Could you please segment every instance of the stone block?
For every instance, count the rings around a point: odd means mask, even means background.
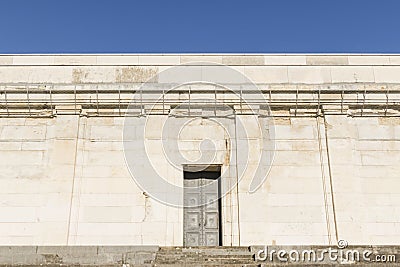
[[[97,126],[95,125],[90,127],[90,139],[93,140],[98,140],[102,141],[106,140],[108,141],[113,140],[118,141],[122,141],[123,129],[121,126],[117,126],[107,125]]]
[[[362,82],[371,83],[375,82],[374,72],[373,67],[367,66],[360,66],[358,67],[332,67],[331,69],[332,83],[358,83]]]
[[[76,154],[76,140],[54,140],[53,146],[51,149],[50,157],[49,159],[51,164],[62,164],[73,165],[75,164]]]
[[[145,198],[141,191],[129,194],[127,193],[119,193],[109,194],[103,193],[95,194],[97,193],[89,194],[80,194],[80,202],[82,206],[110,206],[110,207],[114,206],[118,207],[119,206],[126,206],[135,205],[144,206],[144,200]]]
[[[13,141],[15,142],[9,142],[5,140],[4,141],[0,141],[0,150],[3,151],[9,150],[10,151],[16,151],[14,152],[21,150],[21,146],[26,142]]]
[[[280,125],[275,125],[275,138],[278,140],[314,140],[314,139],[316,135],[316,131],[315,127],[311,125],[309,126],[302,126]]]
[[[319,149],[319,142],[316,140],[308,141],[310,140],[302,140],[304,141],[292,142],[292,148],[288,150],[305,151],[318,151]]]
[[[27,193],[25,194],[21,194],[10,192],[8,193],[4,193],[0,194],[0,206],[5,207],[38,207],[43,206],[45,202],[44,197],[42,197],[38,194],[31,194]]]
[[[19,246],[29,246],[32,244],[34,244],[34,237],[33,235],[30,235],[26,236],[0,236],[0,244],[6,245]]]
[[[33,222],[22,222],[18,223],[12,222],[1,222],[0,225],[0,235],[2,236],[6,236],[10,237],[15,236],[28,236],[35,235],[39,234],[38,229],[38,225],[40,224]],[[1,255],[13,254],[17,254],[32,253],[32,250],[27,247],[23,247],[20,251],[10,247],[8,248],[3,246],[0,250]]]
[[[362,187],[363,191],[367,194],[399,194],[400,192],[399,187],[400,183],[397,178],[387,178],[380,176],[375,176],[377,177],[367,178],[363,178],[362,181]],[[393,207],[397,206],[394,202],[392,206]]]
[[[8,143],[13,144],[20,146],[20,149],[23,150],[31,150],[44,151],[48,149],[49,148],[49,144],[46,142],[40,141],[32,142],[28,141],[24,141],[20,143],[12,143],[8,142]],[[0,143],[0,148],[2,144],[3,143]],[[16,150],[18,149],[13,149]]]
[[[344,116],[327,116],[326,119],[328,125],[327,130],[327,132],[329,140],[336,139],[347,139],[354,138],[354,139],[358,138],[358,132],[357,125],[346,117]]]
[[[25,223],[32,222],[36,222],[38,221],[37,214],[37,208],[35,207],[0,207],[0,222],[9,223],[18,223],[20,222]]]
[[[246,83],[246,79],[243,74],[245,68],[241,67],[232,67],[234,66],[224,67],[212,65],[205,65],[201,66],[201,80],[192,80],[187,82],[193,82],[202,81],[219,84],[226,85]],[[195,76],[194,74],[191,76]],[[226,88],[230,88],[229,86]]]
[[[37,247],[32,245],[26,245],[24,246],[1,246],[0,249],[0,255],[9,255],[13,257],[13,256],[24,255],[22,254],[31,255],[36,254]]]
[[[12,125],[21,126],[25,125],[25,123],[27,119],[25,118],[2,118],[0,121],[0,125],[5,126],[3,125],[7,125],[14,126]]]
[[[87,156],[87,164],[94,165],[106,165],[111,166],[116,165],[125,166],[125,162],[124,155],[122,151],[91,151],[86,154]]]
[[[8,176],[4,176],[6,177],[1,177],[0,182],[0,193],[3,194],[8,194],[11,192],[17,194],[39,194],[40,192],[40,180],[36,180],[20,178],[19,179],[11,178]]]
[[[97,255],[97,247],[95,246],[38,246],[37,249],[37,253],[40,254],[59,254],[60,256],[67,255],[85,256],[93,256]]]
[[[0,65],[12,65],[13,61],[13,56],[11,56],[1,55],[0,58]]]
[[[43,206],[38,208],[37,211],[37,215],[40,221],[43,222],[59,222],[64,226],[66,225],[62,223],[68,221],[68,220],[70,208],[70,199],[65,199],[65,201],[63,204],[50,206]]]
[[[167,223],[165,222],[148,222],[142,225],[142,233],[144,237],[145,238],[150,239],[151,237],[155,238],[156,241],[157,239],[157,235],[165,233],[165,231]]]
[[[72,66],[79,65],[96,65],[97,63],[97,56],[95,55],[58,55],[54,57],[54,64],[57,65],[74,65]]]
[[[390,57],[389,55],[389,60],[391,65],[400,65],[400,56],[398,55],[391,55]]]
[[[211,63],[218,64],[222,64],[222,56],[216,55],[181,55],[180,58],[180,63],[183,64],[194,64],[199,63],[206,64]]]
[[[288,73],[289,83],[312,84],[319,84],[330,83],[332,82],[331,73],[331,67],[325,66],[306,66],[302,67],[292,66],[288,66]]]
[[[161,72],[161,68],[147,66],[143,66],[139,67],[138,66],[134,67],[120,67],[115,69],[115,81],[118,83],[141,83],[151,81],[156,83],[158,79],[157,76],[159,69]]]
[[[54,63],[55,56],[49,55],[19,55],[13,57],[13,61],[12,64],[15,65],[41,65],[53,65]]]
[[[72,83],[74,84],[93,83],[113,83],[116,81],[116,77],[117,73],[115,71],[115,67],[108,66],[100,67],[95,66],[97,67],[79,66],[81,67],[74,67],[72,70]]]
[[[43,258],[41,255],[33,254],[23,254],[19,255],[14,255],[12,260],[12,264],[15,265],[28,265],[29,263],[38,262],[43,262]]]
[[[379,125],[380,126],[368,125],[358,125],[358,135],[360,140],[378,140],[376,141],[383,140],[394,140],[395,138],[395,130],[393,126]]]
[[[37,235],[35,237],[35,244],[46,245],[56,245],[61,246],[66,244],[67,242],[67,235],[68,227],[65,222],[65,220],[61,221],[60,219],[60,221],[50,222],[49,221],[45,222],[41,222],[39,225],[39,231]]]
[[[306,56],[307,65],[348,65],[349,63],[349,61],[348,56],[344,55],[334,55],[330,56],[326,55],[308,55],[310,56]]]
[[[334,192],[341,193],[351,194],[352,193],[356,194],[362,192],[361,182],[360,179],[357,179],[357,175],[356,171],[352,171],[352,172],[347,173],[347,175],[337,176],[339,175],[334,176],[336,177],[333,183]],[[332,169],[338,168],[337,166],[333,166]],[[332,173],[335,174],[337,173]]]
[[[390,58],[389,56],[381,55],[350,55],[352,56],[348,56],[349,65],[389,65],[390,63]]]
[[[34,140],[44,140],[46,135],[46,127],[44,126],[3,126],[3,128],[1,134],[1,140],[19,140],[23,141]]]
[[[138,219],[144,219],[153,222],[165,222],[167,217],[167,212],[168,206],[154,200],[150,199],[151,200],[147,200],[147,202],[146,206],[139,206],[134,209],[134,216]]]
[[[359,171],[360,178],[361,177],[373,177],[371,178],[378,177],[394,178],[398,177],[398,174],[400,170],[400,166],[397,165],[393,166],[382,165],[380,166],[375,165],[367,166],[363,165],[365,166],[360,166]]]
[[[288,150],[292,150],[293,144],[296,142],[292,142],[285,140],[276,140],[274,141],[275,149],[275,150],[282,151]]]
[[[264,65],[264,56],[260,55],[225,55],[227,56],[222,56],[222,64],[227,65]]]
[[[141,225],[136,223],[128,222],[101,222],[103,223],[95,222],[79,222],[79,229],[78,234],[82,235],[91,236],[99,236],[104,235],[105,237],[120,236],[125,235],[129,236],[136,235],[141,235]],[[109,253],[113,251],[117,253],[119,249],[115,248],[115,250],[109,249]],[[104,252],[107,249],[103,249]]]
[[[298,165],[294,166],[279,166],[275,164],[273,164],[269,173],[267,179],[272,179],[293,178],[303,178],[320,177],[321,175],[321,168],[320,164],[317,165],[305,166]]]
[[[82,180],[81,193],[85,194],[101,194],[110,193],[110,194],[114,193],[118,194],[131,193],[136,193],[138,189],[133,179],[129,178],[86,178]]]
[[[287,67],[283,66],[262,66],[254,67],[246,66],[244,69],[244,73],[252,82],[257,83],[275,83],[277,84],[288,83],[288,72]]]
[[[355,142],[355,149],[362,151],[399,151],[400,149],[400,142],[393,140],[362,140]]]
[[[183,65],[174,68],[174,71],[168,71],[169,67],[159,67],[158,80],[159,83],[164,83],[179,84],[196,81],[201,81],[203,80],[202,75],[202,66],[197,66]]]
[[[55,120],[54,129],[54,134],[53,138],[66,139],[74,139],[78,136],[78,132],[79,116],[75,115],[65,115],[61,116],[58,116]]]
[[[325,217],[323,207],[320,207],[268,207],[263,210],[259,210],[259,212],[264,212],[267,214],[269,214],[267,220],[262,221],[264,222],[281,223],[285,224],[286,223],[296,223],[300,222],[309,223],[325,223]],[[251,216],[254,216],[254,211],[253,213]],[[243,214],[240,215],[243,216]],[[246,218],[252,218],[248,217]]]
[[[370,207],[365,215],[366,220],[370,222],[381,223],[398,223],[398,217],[400,212],[400,208],[399,206],[395,207],[389,207],[381,206],[379,207]]]
[[[375,80],[376,83],[399,83],[400,81],[400,75],[399,77],[400,70],[400,66],[373,66],[374,70]]]
[[[285,192],[283,193],[269,193],[267,199],[266,197],[266,202],[270,206],[321,206],[322,204],[323,197],[322,192],[320,192],[313,194],[304,192],[298,193],[291,193]],[[317,180],[315,183],[318,184]]]
[[[400,225],[399,223],[395,223],[389,222],[388,223],[382,222],[368,222],[370,223],[365,223],[364,227],[363,227],[365,232],[369,233],[369,235],[391,236],[394,234],[400,232]]]
[[[321,190],[322,185],[321,184],[321,180],[314,178],[302,178],[292,179],[288,178],[284,179],[283,177],[279,179],[271,179],[267,180],[267,185],[268,183],[270,188],[269,192],[279,194],[279,193],[298,194],[304,193],[305,194],[318,194]]]
[[[280,235],[288,236],[309,235],[322,236],[326,234],[326,223],[320,222],[322,223],[314,223],[300,222],[298,223],[290,223],[286,224],[278,223],[269,223],[268,225],[268,229],[269,235],[273,235],[277,233]]]
[[[39,184],[40,188],[40,192],[43,194],[56,193],[61,193],[59,192],[66,193],[70,192],[72,187],[71,182],[70,180],[61,180],[56,181],[52,180],[47,180],[46,182],[42,182]]]
[[[154,66],[165,65],[179,65],[180,63],[180,56],[178,55],[139,55],[138,58],[139,65],[150,65]]]
[[[110,222],[130,222],[132,217],[131,211],[131,207],[81,207],[80,213],[80,217],[83,222],[103,223]]]
[[[40,66],[24,67],[26,66],[15,66],[11,68],[6,67],[0,69],[0,82],[7,83],[67,83],[71,82],[71,77],[72,69],[65,68],[59,67],[52,67],[50,70],[48,67]]]
[[[2,153],[0,153],[0,165],[20,165],[18,166],[27,165],[39,165],[43,164],[43,152],[39,151],[2,151]]]
[[[266,55],[264,56],[265,60],[265,65],[306,65],[306,56],[304,55]]]
[[[319,153],[315,151],[278,151],[280,152],[275,152],[275,155],[273,163],[275,165],[282,165],[291,166],[295,165],[310,166],[317,164],[319,164],[320,160]]]
[[[98,55],[97,58],[97,64],[100,65],[110,65],[114,66],[125,65],[137,65],[139,62],[139,57],[136,55]]]

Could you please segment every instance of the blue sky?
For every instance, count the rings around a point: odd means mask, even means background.
[[[400,0],[249,0],[245,1],[203,0],[144,0],[140,1],[132,0],[0,0],[0,53],[149,53],[220,53],[296,53],[303,52],[326,53],[400,53]]]

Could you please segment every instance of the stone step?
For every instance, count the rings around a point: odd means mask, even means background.
[[[175,264],[179,263],[186,264],[260,264],[252,260],[244,259],[223,259],[203,260],[194,259],[180,260],[174,260],[170,259],[172,260],[157,260],[155,261],[155,265],[162,264]]]
[[[183,266],[187,266],[194,267],[192,266],[198,267],[202,266],[213,267],[260,267],[260,265],[258,264],[234,264],[230,263],[226,264],[214,264],[210,263],[194,264],[186,265],[183,263],[177,263],[173,264],[157,264],[153,266],[162,267],[174,267]]]
[[[223,259],[245,259],[254,260],[254,256],[252,255],[203,255],[199,254],[195,255],[186,254],[182,255],[173,254],[173,255],[164,254],[162,255],[158,255],[157,254],[156,259],[165,259],[169,258],[180,259],[190,258],[207,259],[216,259],[220,258]]]
[[[254,255],[254,253],[248,252],[217,252],[219,253],[213,252],[206,252],[208,251],[202,252],[183,252],[179,251],[167,252],[163,252],[163,251],[156,254],[161,255],[243,255],[245,256]]]
[[[244,251],[250,250],[250,247],[243,247],[239,246],[225,247],[215,246],[217,247],[207,246],[200,247],[202,246],[198,247],[160,247],[160,250],[184,250],[182,251],[191,250],[211,250],[230,251],[241,251],[246,250]]]
[[[254,258],[254,254],[213,254],[193,253],[173,253],[169,254],[165,253],[156,254],[158,255],[156,256],[160,258],[167,257],[181,258],[190,257],[198,257],[219,258]]]
[[[158,254],[178,254],[191,253],[195,253],[207,255],[251,255],[255,253],[251,252],[249,248],[245,248],[241,247],[239,248],[231,248],[227,249],[219,248],[161,248],[158,252]]]
[[[251,252],[249,247],[161,247],[156,256],[155,262],[155,266],[258,266],[254,258],[254,252]]]
[[[155,264],[174,264],[178,263],[191,264],[261,264],[259,263],[254,261],[248,260],[230,260],[226,259],[224,260],[217,260],[207,261],[189,260],[185,261],[181,260],[173,261],[175,260],[157,261],[153,263]]]

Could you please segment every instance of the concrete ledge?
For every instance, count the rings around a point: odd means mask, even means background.
[[[400,246],[352,246],[341,248],[334,246],[267,246],[257,245],[246,247],[198,247],[194,248],[174,247],[143,246],[18,246],[0,247],[0,266],[126,266],[156,266],[164,264],[171,266],[181,266],[185,260],[186,266],[220,266],[220,264],[239,266],[238,264],[249,266],[285,266],[289,263],[298,266],[335,266],[339,264],[354,264],[358,266],[373,266],[379,263],[379,266],[397,266],[400,261]],[[295,251],[299,253],[300,261],[293,261],[291,257],[287,262],[281,260],[278,256],[279,251],[290,253],[295,257]],[[321,257],[323,251],[332,251],[331,255],[327,252]],[[378,257],[387,259],[378,263]],[[355,250],[360,254],[358,259]],[[304,253],[305,260],[301,259]],[[272,260],[269,255],[273,255]],[[315,252],[315,261],[314,257],[313,252]],[[372,261],[365,260],[367,258]]]
[[[156,254],[159,249],[159,246],[2,246],[0,249],[0,266],[75,266],[79,265],[92,266],[123,266],[125,263],[128,266],[151,266],[155,259]]]
[[[0,66],[42,66],[46,65],[61,66],[114,66],[133,65],[168,66],[198,62],[230,65],[233,66],[240,66],[249,65],[254,66],[258,65],[275,66],[303,65],[324,66],[337,66],[341,65],[364,66],[400,65],[400,54],[296,54],[43,54],[21,55],[3,55],[0,55]]]

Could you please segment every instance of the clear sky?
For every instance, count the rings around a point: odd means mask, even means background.
[[[240,1],[208,0],[55,0],[0,0],[0,53],[138,53],[142,52],[173,53],[195,52],[204,53],[212,52],[241,53],[290,53],[303,52],[326,53],[393,53],[400,52],[400,0],[246,0]]]

